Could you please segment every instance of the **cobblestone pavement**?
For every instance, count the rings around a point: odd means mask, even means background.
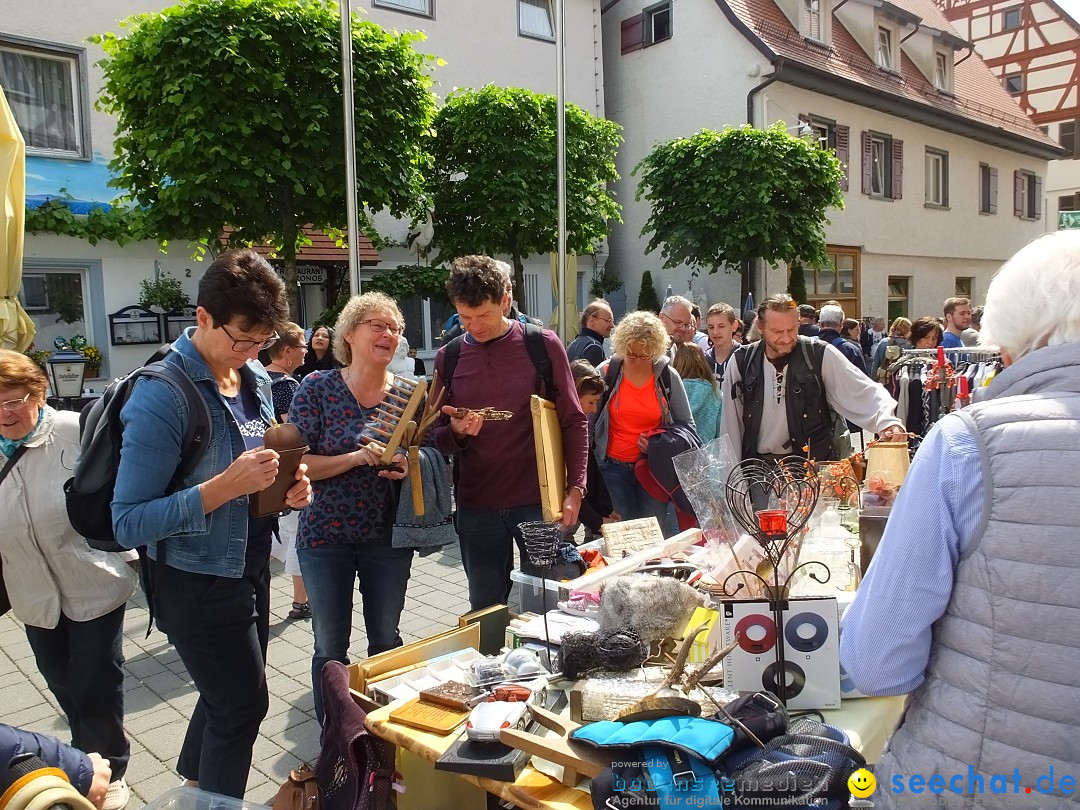
[[[129,605],[125,626],[126,688],[126,728],[133,748],[127,778],[133,794],[128,810],[135,810],[181,782],[174,769],[189,715],[198,696],[176,652],[156,627],[146,639],[148,614],[140,593]],[[290,621],[286,617],[291,605],[291,581],[274,562],[267,674],[271,704],[255,747],[245,799],[267,805],[289,772],[301,760],[313,760],[319,748],[319,727],[315,717],[310,682],[310,660],[313,644],[310,621]],[[0,619],[0,721],[70,740],[67,724],[37,669],[21,625],[9,614]],[[406,644],[455,625],[458,616],[468,611],[466,582],[456,545],[452,550],[414,559],[401,628]],[[359,597],[354,608],[351,656],[360,658],[367,648]]]

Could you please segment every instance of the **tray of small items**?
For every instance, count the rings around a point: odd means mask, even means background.
[[[478,650],[469,648],[432,661],[425,665],[371,684],[370,689],[373,699],[380,705],[386,705],[398,700],[417,698],[421,691],[435,687],[448,681],[466,681],[469,668],[474,661],[485,658]]]

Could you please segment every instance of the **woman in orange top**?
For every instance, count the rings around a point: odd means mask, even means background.
[[[662,524],[668,505],[653,498],[639,484],[633,466],[647,449],[646,433],[655,428],[677,422],[695,425],[681,377],[670,365],[666,354],[669,338],[659,317],[649,312],[632,312],[620,321],[613,334],[614,356],[598,369],[611,383],[599,410],[594,430],[596,451],[601,473],[611,495],[614,509],[625,520],[655,516]]]

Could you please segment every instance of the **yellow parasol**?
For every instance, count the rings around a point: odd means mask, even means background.
[[[25,211],[25,143],[0,86],[0,295],[0,348],[24,351],[32,341],[37,328],[19,303],[17,297],[22,281],[22,266]]]

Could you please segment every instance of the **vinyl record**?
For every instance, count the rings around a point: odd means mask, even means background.
[[[786,671],[785,681],[787,685],[786,699],[789,700],[799,695],[803,690],[806,684],[806,677],[803,669],[793,662],[787,661],[782,663],[774,661],[765,668],[762,674],[762,684],[765,689],[776,695],[780,695],[779,673],[782,665]]]
[[[808,611],[804,611],[785,619],[784,627],[785,631],[784,635],[788,645],[795,650],[805,653],[813,652],[821,648],[829,637],[829,627],[824,617],[816,613]],[[814,634],[808,638],[799,634],[800,628],[808,624],[814,628]]]
[[[751,614],[742,618],[736,625],[734,631],[741,649],[750,654],[761,654],[766,652],[774,646],[776,639],[776,625],[772,618],[763,614]],[[750,639],[749,632],[750,628],[760,628],[764,635],[759,639]]]

